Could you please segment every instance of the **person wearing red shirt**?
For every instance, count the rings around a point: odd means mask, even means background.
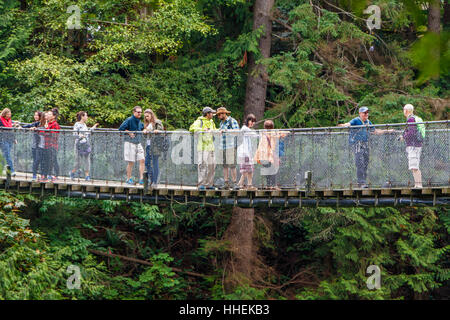
[[[47,180],[55,181],[59,173],[59,167],[57,159],[58,143],[58,139],[60,127],[56,120],[59,114],[58,108],[54,108],[46,113],[46,121],[45,128],[48,131],[44,131],[44,157],[45,169],[43,173],[43,180]],[[52,172],[54,172],[54,176],[52,176]]]
[[[12,147],[16,142],[13,130],[11,129],[5,129],[0,131],[0,148],[13,177],[15,176],[15,172],[11,156],[11,151]],[[0,127],[11,128],[16,125],[11,118],[11,111],[9,108],[5,108],[0,114]]]

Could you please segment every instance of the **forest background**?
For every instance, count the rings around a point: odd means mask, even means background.
[[[168,129],[188,128],[204,107],[226,106],[241,123],[244,115],[253,112],[261,119],[274,119],[277,128],[332,126],[355,117],[359,105],[371,107],[371,120],[377,123],[403,122],[402,105],[411,102],[424,120],[448,119],[450,75],[450,5],[448,0],[413,1],[315,0],[106,0],[77,1],[55,0],[0,0],[0,104],[12,110],[13,119],[30,122],[34,111],[59,107],[61,124],[72,125],[79,110],[89,112],[91,124],[98,122],[104,127],[116,127],[128,116],[135,105],[153,109]],[[189,206],[156,206],[110,201],[95,201],[15,196],[2,191],[0,197],[0,299],[402,299],[442,299],[449,296],[449,245],[450,213],[444,208],[270,209],[246,210]],[[366,287],[367,267],[374,264],[380,266],[382,273],[382,289],[370,290]],[[381,10],[381,28],[369,31],[364,10],[370,5],[378,5]],[[79,266],[82,278],[80,289],[69,289],[67,268],[72,265]],[[80,7],[80,28],[69,29],[66,21],[75,13],[66,11],[72,4]],[[236,226],[240,223],[251,228],[246,238]],[[243,256],[238,249],[242,244],[250,254]]]

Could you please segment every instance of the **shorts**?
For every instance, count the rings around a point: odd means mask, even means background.
[[[124,157],[125,161],[130,162],[140,161],[145,159],[144,149],[140,143],[136,144],[129,142],[125,142],[124,145]]]
[[[245,157],[243,162],[240,165],[240,172],[241,174],[246,173],[253,173],[254,169],[254,167],[253,163],[250,162],[250,158],[249,157]]]
[[[228,148],[230,149],[223,149],[223,158],[222,160],[223,164],[223,168],[232,168],[232,169],[236,168],[236,149],[232,148]]]
[[[409,170],[418,169],[419,169],[420,159],[422,147],[416,147],[408,146],[410,147],[406,147],[407,157],[408,155],[408,160]]]

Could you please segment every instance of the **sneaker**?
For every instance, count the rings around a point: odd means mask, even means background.
[[[238,184],[234,183],[233,190],[239,190],[240,188],[240,186]]]
[[[215,190],[215,187],[211,186],[205,188],[208,190]]]
[[[70,179],[73,180],[75,179],[74,172],[71,171],[69,175],[70,175]]]
[[[132,185],[135,183],[133,181],[131,177],[126,183]]]
[[[14,173],[13,171],[11,174],[11,177],[15,177],[16,175],[15,171]]]
[[[144,180],[142,179],[140,179],[139,182],[140,185],[144,185]]]
[[[368,188],[368,185],[364,184],[360,184],[362,185],[359,185],[359,187],[364,189]]]
[[[36,175],[33,175],[32,177],[32,181],[36,181],[37,179]]]
[[[88,181],[92,180],[91,179],[90,176],[86,176],[85,180]]]
[[[199,188],[198,189],[201,191],[205,190],[207,188],[203,185],[201,185],[197,187]]]
[[[48,180],[51,180],[51,182],[55,182],[57,180],[56,176],[50,176],[52,177]]]
[[[41,175],[41,176],[40,180],[43,181],[47,180],[45,175]]]

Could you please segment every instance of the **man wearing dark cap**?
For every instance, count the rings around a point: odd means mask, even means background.
[[[373,125],[369,119],[368,121],[369,113],[369,108],[364,106],[359,109],[359,117],[354,118],[350,122],[337,125],[341,127],[358,126],[366,126],[350,129],[349,136],[349,143],[355,155],[355,163],[357,171],[357,180],[359,188],[367,188],[367,172],[369,161],[369,141],[370,133],[379,134],[392,131],[393,130],[384,130],[376,129],[371,125]]]
[[[205,107],[202,111],[202,116],[197,118],[197,120],[190,126],[189,131],[195,133],[200,132],[198,139],[197,149],[198,169],[198,186],[199,190],[214,189],[213,185],[214,181],[215,169],[214,142],[212,133],[207,132],[217,131],[213,119],[213,117],[216,111],[209,107]]]

